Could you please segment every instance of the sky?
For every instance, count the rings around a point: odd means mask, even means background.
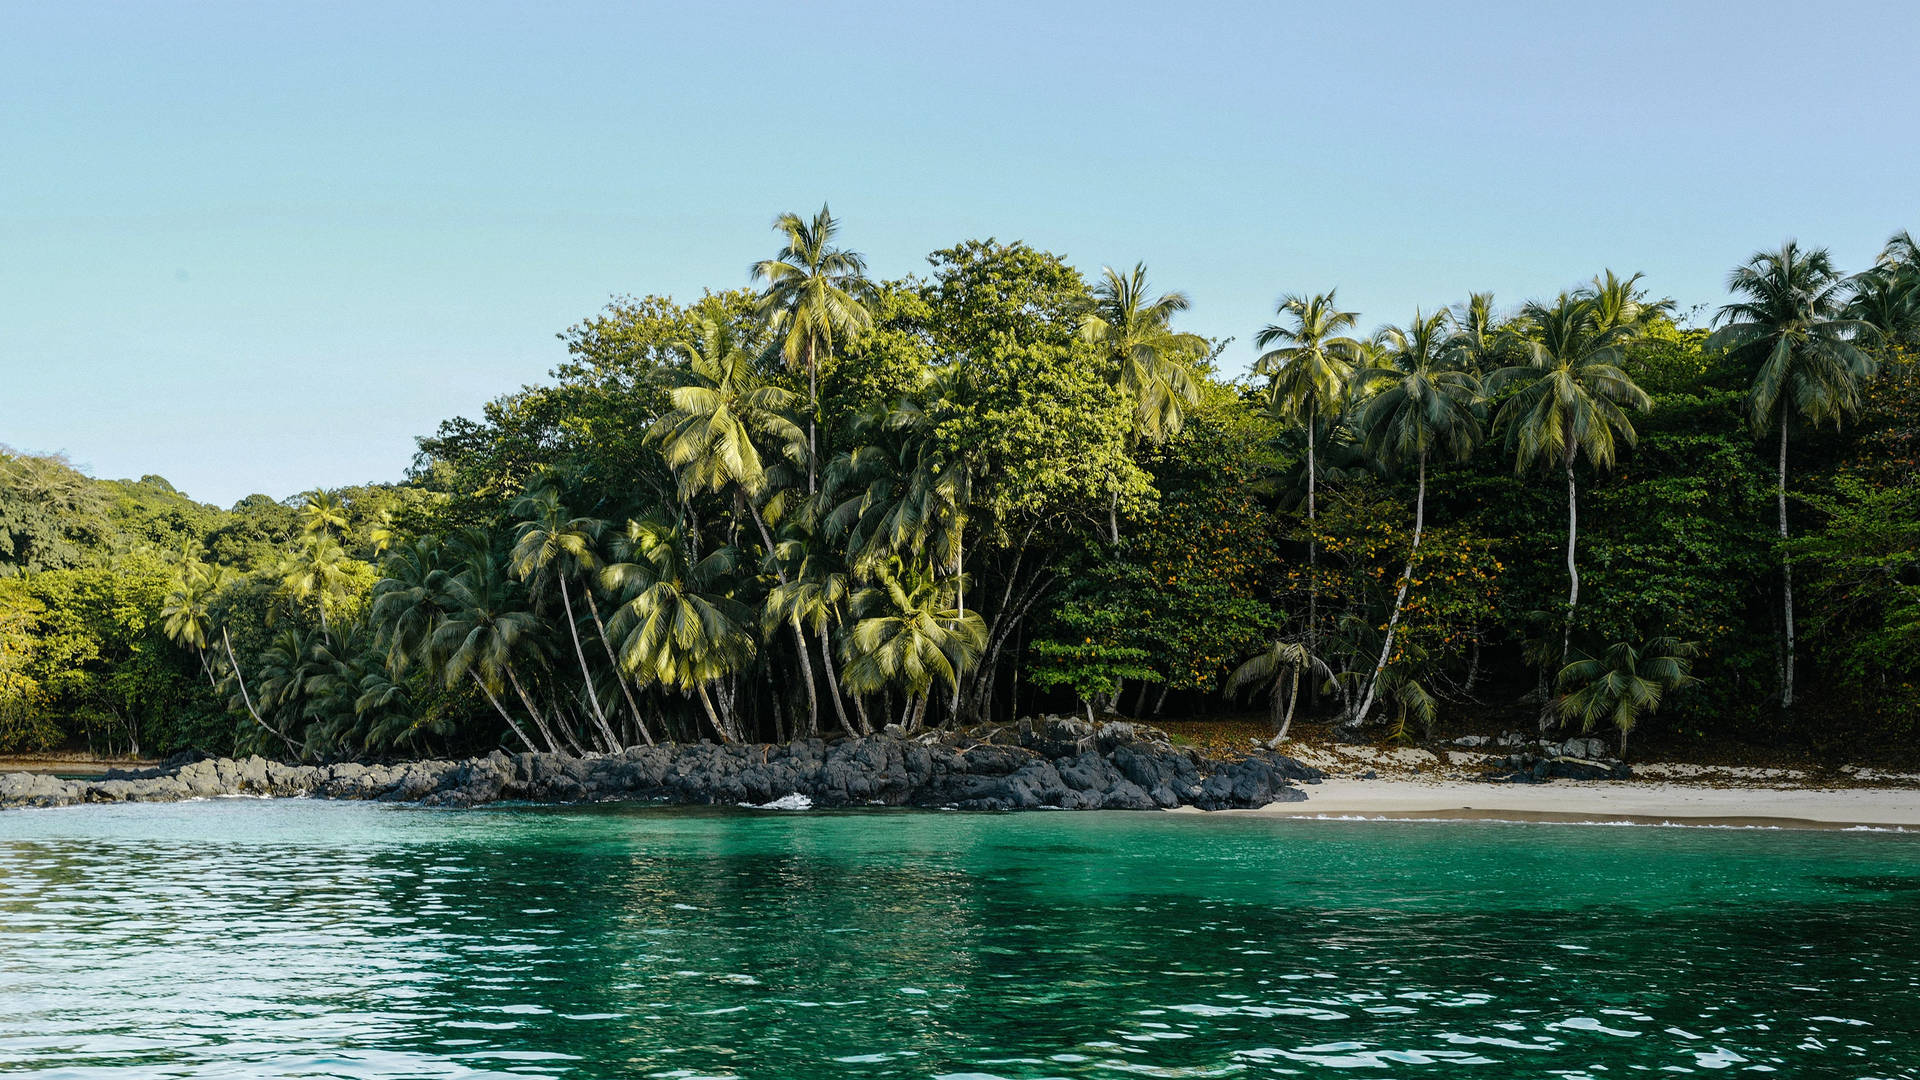
[[[927,253],[968,237],[1016,238],[1061,254],[1087,272],[1146,261],[1153,286],[1191,295],[1184,329],[1233,339],[1224,366],[1243,369],[1282,294],[1330,289],[1371,328],[1492,289],[1503,307],[1577,285],[1602,269],[1645,272],[1651,290],[1709,314],[1733,265],[1788,238],[1830,247],[1843,268],[1865,266],[1893,230],[1920,227],[1920,6],[1908,3],[1314,4],[837,3],[493,4],[28,3],[0,0],[0,445],[63,454],[100,478],[159,474],[203,502],[402,478],[418,436],[546,373],[565,355],[555,335],[618,296],[745,286],[751,261],[774,254],[773,216],[828,202],[878,277],[922,271]]]

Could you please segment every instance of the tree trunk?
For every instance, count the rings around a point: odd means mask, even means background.
[[[1778,528],[1783,547],[1782,556],[1784,615],[1784,658],[1781,708],[1790,711],[1794,703],[1795,647],[1794,611],[1790,554],[1784,549],[1789,537],[1787,509],[1787,450],[1788,442],[1787,419],[1783,408],[1780,420],[1780,433],[1778,457]]]
[[[1317,562],[1317,506],[1316,499],[1317,477],[1316,448],[1316,421],[1310,417],[1308,424],[1309,451],[1307,457],[1308,481],[1309,554],[1310,558],[1309,595],[1309,618],[1307,638],[1308,652],[1319,656],[1317,603],[1318,593]],[[1312,695],[1317,706],[1319,692],[1317,682]]]
[[[807,735],[811,737],[819,735],[818,702],[808,645],[798,619],[790,619],[790,625],[806,686],[809,706]],[[774,557],[774,543],[769,530],[759,510],[736,489],[736,498],[746,503],[775,569],[778,579],[783,586],[789,583],[784,570]],[[836,709],[840,708],[836,689]],[[844,726],[844,710],[840,714]],[[811,365],[811,351],[808,359]],[[827,663],[832,664],[829,656]]]
[[[1151,716],[1156,718],[1161,715],[1165,702],[1170,690],[1170,683],[1162,683],[1152,709]]]
[[[476,686],[480,688],[486,697],[516,736],[518,736],[528,751],[538,752],[534,744],[504,708],[497,698],[473,670],[469,669],[468,674]]]
[[[807,353],[807,365],[809,380],[810,407],[808,429],[808,494],[811,499],[817,492],[817,417],[819,412],[817,386],[817,364],[815,354],[815,342],[811,333],[808,338]]]
[[[247,710],[257,724],[282,740],[290,754],[297,760],[299,755],[291,739],[286,735],[265,722],[254,705],[247,689],[241,669],[231,645],[230,638],[227,630],[223,625],[222,630],[223,641]]]
[[[1573,452],[1570,447],[1565,464],[1568,489],[1568,540],[1566,562],[1570,586],[1567,614],[1563,634],[1562,667],[1566,665],[1570,650],[1571,633],[1578,602],[1580,581],[1576,562],[1577,540],[1577,492]]]
[[[1350,722],[1355,728],[1364,724],[1376,694],[1378,682],[1391,656],[1398,623],[1412,580],[1415,558],[1423,536],[1424,520],[1424,498],[1426,475],[1426,456],[1423,450],[1420,456],[1417,488],[1415,528],[1404,575],[1401,579],[1380,655],[1360,706]]]
[[[837,717],[842,729],[858,734],[867,733],[862,731],[856,731],[849,723],[835,669],[827,626],[826,619],[822,618],[818,624],[816,630],[822,654],[826,679]]]
[[[1283,743],[1287,736],[1297,703],[1300,682],[1304,674],[1304,669],[1299,666],[1295,666],[1293,673],[1286,712],[1275,740]]]
[[[505,670],[511,684],[523,704],[528,710],[536,728],[546,743],[549,751],[556,754],[561,752],[560,746],[546,722],[544,717],[534,704],[517,677],[514,667],[510,661],[505,665]]]
[[[923,690],[914,702],[911,717],[907,725],[907,731],[911,733],[919,731],[924,723],[925,712],[932,692],[932,688],[930,684],[927,689]]]
[[[584,657],[584,651],[577,628],[577,618],[571,604],[570,591],[564,576],[557,575],[559,582],[571,636],[584,682],[583,689],[603,739],[605,752],[617,752],[620,748],[620,742],[608,722],[593,685],[590,671]]]
[[[654,745],[655,740],[644,721],[627,679],[619,664],[598,610],[590,586],[585,593],[598,636],[602,643],[615,678],[630,709],[635,727],[647,745]]]
[[[1120,540],[1117,517],[1118,491],[1111,492],[1109,512],[1110,543],[1117,546]]]
[[[696,691],[711,725],[724,743],[732,743],[736,741],[730,732],[722,724],[704,683],[698,683],[696,687]]]

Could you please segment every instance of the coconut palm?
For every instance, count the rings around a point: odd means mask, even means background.
[[[326,535],[332,537],[344,535],[348,527],[347,507],[336,495],[321,489],[316,489],[306,495],[299,514],[303,533],[309,536]]]
[[[1269,691],[1270,715],[1277,731],[1268,745],[1276,748],[1286,740],[1297,702],[1300,683],[1311,669],[1317,669],[1324,678],[1331,679],[1334,675],[1324,662],[1313,656],[1301,642],[1275,641],[1265,650],[1239,665],[1229,676],[1223,688],[1226,697],[1236,697],[1264,686]],[[1284,713],[1281,704],[1283,686],[1286,690]]]
[[[770,555],[777,546],[757,502],[769,488],[769,474],[757,438],[771,442],[789,460],[811,462],[806,438],[791,417],[800,404],[795,393],[763,381],[754,370],[751,357],[724,329],[710,320],[702,320],[699,342],[681,345],[689,364],[687,381],[672,390],[673,410],[659,419],[649,435],[660,442],[667,462],[681,478],[682,492],[720,491],[732,484],[735,490],[736,513],[751,517]],[[789,621],[808,698],[808,734],[817,734],[819,710],[808,644],[797,621]],[[787,574],[777,559],[774,567],[783,585]]]
[[[804,368],[808,378],[810,412],[807,433],[809,495],[817,489],[817,462],[818,375],[821,363],[832,355],[836,345],[871,327],[873,287],[866,277],[864,257],[831,244],[840,227],[825,204],[809,223],[793,212],[778,216],[773,228],[784,236],[787,243],[775,257],[753,264],[752,279],[765,282],[759,308],[779,340],[780,352],[790,366]]]
[[[1363,374],[1366,396],[1357,420],[1368,455],[1383,468],[1400,470],[1411,466],[1416,474],[1415,524],[1408,555],[1372,678],[1351,723],[1356,726],[1366,722],[1382,675],[1393,655],[1394,642],[1424,530],[1428,461],[1465,461],[1479,441],[1485,421],[1480,379],[1460,367],[1464,359],[1448,331],[1445,312],[1424,316],[1417,310],[1408,327],[1386,327],[1376,336],[1379,364]]]
[[[1656,318],[1670,317],[1678,306],[1673,299],[1649,300],[1645,290],[1638,286],[1645,274],[1637,273],[1622,279],[1609,268],[1578,293],[1594,302],[1596,324],[1603,330],[1623,329],[1632,332],[1641,331]]]
[[[573,516],[562,503],[558,490],[551,484],[542,484],[516,500],[511,511],[521,519],[516,530],[516,542],[509,559],[511,571],[524,582],[530,582],[536,594],[549,582],[558,584],[576,657],[582,676],[582,689],[607,751],[619,750],[620,742],[608,721],[594,686],[593,673],[586,662],[569,581],[596,571],[598,563],[595,541],[603,523],[591,518]]]
[[[1205,355],[1208,345],[1203,337],[1171,330],[1171,317],[1190,308],[1190,298],[1178,290],[1153,298],[1148,293],[1144,263],[1140,263],[1125,277],[1109,267],[1103,269],[1103,279],[1094,288],[1095,307],[1081,319],[1080,338],[1096,346],[1112,366],[1111,377],[1133,408],[1133,438],[1157,445],[1181,429],[1185,407],[1198,401],[1199,392],[1190,366]],[[1110,541],[1118,544],[1118,492],[1114,493],[1110,507]]]
[[[1479,375],[1489,375],[1507,365],[1511,354],[1512,339],[1504,331],[1495,311],[1492,292],[1472,293],[1468,300],[1448,310],[1448,320],[1452,331],[1450,344],[1465,369]]]
[[[189,561],[183,564],[161,610],[163,633],[176,644],[193,649],[211,685],[218,685],[206,656],[212,628],[211,605],[214,598],[231,579],[231,572],[196,561]]]
[[[608,626],[618,643],[619,663],[640,682],[694,692],[722,741],[739,741],[741,733],[716,710],[708,686],[742,668],[757,651],[749,627],[751,610],[730,595],[729,580],[738,557],[735,549],[723,546],[700,558],[684,525],[632,520],[616,542],[617,561],[601,570],[602,581],[609,590],[626,596]]]
[[[1148,292],[1144,263],[1124,276],[1111,268],[1103,268],[1103,279],[1093,288],[1095,307],[1081,319],[1080,337],[1096,346],[1113,367],[1112,378],[1134,408],[1134,437],[1157,445],[1180,430],[1185,406],[1198,402],[1198,390],[1190,365],[1206,355],[1208,344],[1202,336],[1171,330],[1171,318],[1190,307],[1190,297],[1176,290],[1153,298]]]
[[[283,586],[296,601],[313,603],[320,619],[323,636],[332,639],[329,611],[346,591],[352,560],[338,541],[329,532],[322,530],[307,534],[282,563],[280,572]]]
[[[1584,732],[1604,723],[1619,731],[1621,756],[1625,756],[1628,736],[1642,717],[1657,711],[1664,694],[1692,682],[1692,660],[1698,653],[1697,645],[1661,635],[1638,645],[1628,642],[1614,643],[1600,657],[1579,659],[1562,667],[1557,680],[1563,694],[1556,704],[1563,719],[1581,722]]]
[[[1860,410],[1864,386],[1875,365],[1858,343],[1872,332],[1864,323],[1845,315],[1850,282],[1836,270],[1826,249],[1804,250],[1790,241],[1777,252],[1758,252],[1729,276],[1728,289],[1743,298],[1721,307],[1714,320],[1719,326],[1707,343],[1756,360],[1758,367],[1748,399],[1750,423],[1757,437],[1778,430],[1777,475],[1778,528],[1783,552],[1784,657],[1781,706],[1789,710],[1793,706],[1795,636],[1791,562],[1784,553],[1789,534],[1787,511],[1788,434],[1795,417],[1811,424],[1840,423]]]
[[[473,551],[465,568],[444,578],[441,602],[446,610],[434,628],[426,649],[437,662],[446,686],[451,689],[464,679],[473,682],[529,751],[538,748],[498,700],[504,684],[512,686],[549,752],[559,752],[561,746],[526,690],[514,659],[535,649],[542,626],[538,617],[522,605],[522,590],[489,552]]]
[[[797,566],[767,597],[763,630],[770,633],[774,621],[809,628],[818,640],[830,696],[842,729],[859,734],[872,733],[861,697],[854,698],[858,725],[848,722],[831,645],[831,629],[842,622],[851,592],[848,574],[836,551],[815,535],[781,541],[774,558]]]
[[[956,688],[962,669],[979,658],[985,647],[985,626],[977,613],[964,611],[955,604],[956,578],[937,579],[928,568],[916,568],[896,558],[874,569],[873,582],[855,593],[853,607],[862,614],[842,643],[845,681],[854,694],[867,694],[898,685],[913,703],[907,728],[914,731],[923,725],[928,698],[936,681]]]
[[[1500,408],[1495,427],[1505,434],[1518,474],[1535,465],[1564,469],[1568,495],[1568,535],[1566,562],[1570,586],[1563,632],[1562,659],[1567,655],[1579,596],[1576,463],[1582,455],[1596,470],[1612,467],[1621,444],[1631,446],[1638,439],[1627,410],[1650,410],[1651,398],[1620,368],[1624,345],[1636,333],[1632,327],[1603,325],[1601,310],[1592,298],[1563,294],[1551,305],[1532,301],[1523,310],[1511,341],[1525,362],[1499,370],[1489,380],[1490,391],[1519,388]]]
[[[405,672],[412,664],[430,660],[430,643],[447,610],[446,593],[449,571],[441,539],[430,535],[419,538],[390,555],[383,564],[383,576],[372,588],[369,616],[384,646],[386,665],[396,673]]]
[[[1342,333],[1357,326],[1357,313],[1338,310],[1335,291],[1309,296],[1289,295],[1280,302],[1276,313],[1287,321],[1268,325],[1256,335],[1256,345],[1267,350],[1255,361],[1254,373],[1268,377],[1267,410],[1278,419],[1300,425],[1307,433],[1307,513],[1309,525],[1309,648],[1318,647],[1317,432],[1322,423],[1332,423],[1344,412],[1355,375],[1367,349],[1362,343]]]

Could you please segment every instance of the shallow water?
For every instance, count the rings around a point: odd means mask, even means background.
[[[1641,1072],[1775,1071],[1788,1076],[1920,1077],[1920,835],[1450,823],[1292,821],[1220,816],[1105,813],[998,815],[509,808],[454,812],[302,800],[212,802],[0,812],[0,1072],[52,1077],[1192,1077],[1341,1076],[1610,1077]]]

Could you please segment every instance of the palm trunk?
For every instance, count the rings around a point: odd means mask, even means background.
[[[1298,692],[1304,672],[1303,668],[1296,666],[1293,671],[1293,675],[1285,714],[1281,721],[1274,743],[1282,743],[1286,739],[1298,700]]]
[[[797,618],[789,621],[806,686],[809,706],[807,735],[811,737],[819,735],[819,709],[809,648]],[[785,571],[773,557],[775,548],[771,533],[757,507],[743,497],[736,487],[736,498],[746,503],[768,553],[769,559],[773,561],[777,577],[782,585],[788,584]],[[846,720],[835,688],[835,705],[844,726]],[[826,661],[829,666],[829,682],[833,681],[830,656]]]
[[[1574,454],[1570,448],[1565,465],[1568,489],[1568,540],[1566,562],[1570,586],[1567,614],[1563,634],[1563,646],[1561,665],[1565,667],[1570,651],[1571,632],[1578,603],[1580,583],[1576,560],[1577,542],[1577,491],[1574,464]]]
[[[615,678],[630,709],[634,724],[640,735],[647,745],[654,745],[655,741],[642,717],[627,679],[616,658],[590,586],[585,593],[596,631],[605,651]]]
[[[927,689],[922,691],[914,703],[913,711],[908,727],[909,733],[916,732],[923,728],[926,709],[931,696],[932,689],[930,684]]]
[[[817,491],[817,418],[818,414],[817,371],[814,338],[809,334],[807,349],[807,365],[809,380],[810,407],[808,429],[808,496],[813,497]]]
[[[732,743],[736,741],[730,732],[722,724],[704,683],[698,683],[696,687],[697,694],[702,704],[709,721],[724,743]]]
[[[1120,540],[1117,516],[1118,493],[1116,489],[1111,495],[1109,510],[1110,543],[1117,546]]]
[[[1794,704],[1795,642],[1794,611],[1790,554],[1784,549],[1789,537],[1787,509],[1787,451],[1788,441],[1787,420],[1783,410],[1780,422],[1780,433],[1778,457],[1778,528],[1783,547],[1782,560],[1784,612],[1784,660],[1781,704],[1782,710],[1790,710]]]
[[[505,670],[511,684],[532,719],[537,730],[541,735],[551,753],[561,753],[560,746],[542,715],[518,679],[514,668],[510,661],[505,666]]]
[[[813,661],[807,646],[807,634],[800,629],[800,619],[787,619],[787,627],[793,631],[793,651],[800,654],[800,681],[807,684],[807,738],[820,734],[820,697],[813,689]]]
[[[591,674],[584,657],[584,651],[577,628],[577,619],[571,604],[570,593],[565,577],[558,575],[571,637],[584,682],[583,688],[600,732],[605,742],[605,750],[610,753],[618,751],[620,742],[608,722],[593,685]]]
[[[227,629],[223,625],[222,630],[223,641],[247,710],[257,724],[282,740],[291,756],[298,758],[298,753],[291,739],[286,735],[265,722],[252,701],[244,680],[243,674],[232,647]]]
[[[824,668],[828,687],[838,720],[843,730],[853,731],[847,716],[832,655],[826,621],[823,617],[817,625],[817,635],[822,653]]]
[[[1316,423],[1310,419],[1308,425],[1309,452],[1307,456],[1308,482],[1309,553],[1310,557],[1308,645],[1309,652],[1318,656],[1317,632],[1318,628],[1317,603],[1318,588],[1317,573],[1317,509],[1316,496],[1317,478],[1316,455]]]
[[[1405,571],[1401,579],[1380,655],[1362,701],[1351,723],[1356,727],[1364,724],[1375,697],[1379,680],[1391,656],[1398,623],[1412,580],[1415,558],[1422,539],[1424,524],[1424,498],[1426,474],[1426,456],[1424,451],[1420,454],[1416,506],[1416,523]]]
[[[469,669],[468,674],[514,733],[530,752],[538,752],[533,743],[505,709],[496,697],[475,672]]]
[[[966,614],[964,584],[964,530],[957,542],[953,571],[955,579],[957,608],[962,623]],[[950,721],[957,725],[961,710],[961,688],[964,671],[964,661],[956,659],[951,708],[952,714]]]

